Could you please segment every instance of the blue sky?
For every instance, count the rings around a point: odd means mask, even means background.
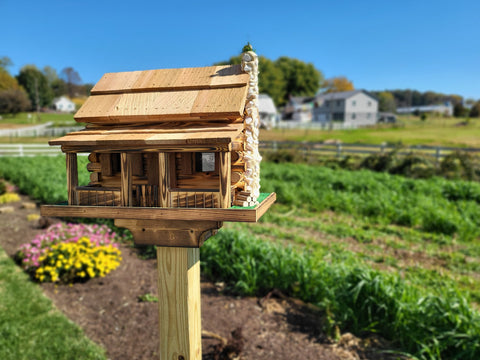
[[[259,54],[274,60],[283,55],[313,63],[327,78],[344,75],[354,82],[355,87],[369,90],[404,89],[430,90],[480,99],[480,0],[445,1],[441,0],[364,1],[352,0],[322,1],[143,1],[112,1],[108,0],[54,1],[0,0],[1,27],[0,56],[9,56],[15,65],[9,70],[14,76],[24,64],[34,64],[41,68],[48,64],[60,72],[64,67],[71,66],[77,70],[83,81],[95,83],[106,72],[198,66],[207,66],[238,54],[244,44],[249,40]]]

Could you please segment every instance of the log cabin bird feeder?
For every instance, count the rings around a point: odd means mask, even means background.
[[[74,117],[76,121],[87,124],[85,128],[49,142],[50,145],[60,145],[66,156],[68,204],[42,206],[41,211],[43,216],[102,218],[113,218],[117,226],[128,228],[132,233],[136,244],[157,245],[160,324],[160,359],[188,360],[201,359],[200,292],[199,248],[208,238],[216,233],[224,221],[245,222],[256,222],[275,201],[275,193],[268,194],[260,193],[260,156],[258,150],[258,57],[252,50],[242,53],[242,65],[138,71],[105,74],[93,88],[90,96]],[[88,153],[90,182],[87,186],[78,186],[77,153]]]

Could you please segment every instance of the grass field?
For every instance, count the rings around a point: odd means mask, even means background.
[[[33,112],[29,113],[20,113],[14,116],[4,115],[2,120],[0,120],[0,128],[6,127],[6,124],[27,125],[36,125],[48,122],[53,122],[57,126],[71,126],[76,124],[73,118],[73,114],[55,113],[38,113]]]
[[[480,119],[471,119],[468,125],[460,125],[465,120],[454,118],[429,118],[423,122],[417,117],[412,116],[410,117],[399,117],[397,125],[381,125],[371,128],[364,128],[348,130],[334,130],[336,131],[305,129],[285,129],[261,130],[260,139],[265,141],[270,140],[308,141],[315,142],[330,140],[339,140],[346,143],[380,144],[384,142],[391,144],[418,145],[431,145],[461,147],[480,147]]]
[[[4,360],[61,359],[80,359],[99,360],[106,359],[104,349],[90,341],[83,333],[80,328],[69,320],[55,308],[50,300],[44,296],[39,286],[31,282],[26,274],[17,267],[0,246],[0,359]]]

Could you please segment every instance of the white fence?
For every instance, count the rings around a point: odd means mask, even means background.
[[[35,137],[39,136],[46,137],[53,137],[62,136],[68,133],[73,131],[77,131],[84,128],[81,126],[57,127],[52,127],[53,122],[47,122],[47,123],[34,126],[24,127],[9,129],[0,129],[0,137]]]
[[[58,155],[62,153],[60,147],[56,146],[54,147],[47,144],[0,144],[0,157],[5,156],[17,157],[30,156],[36,156],[40,155],[49,156],[54,156]]]
[[[277,141],[262,141],[259,145],[260,151],[271,151],[288,150],[300,152],[306,157],[323,155],[341,157],[348,155],[365,155],[384,153],[396,149],[396,147],[387,145],[352,144],[336,143],[317,143],[299,142]],[[55,156],[62,153],[59,146],[50,146],[47,144],[0,144],[0,156],[35,156],[40,155],[51,156]],[[420,146],[409,146],[398,149],[399,155],[407,155],[411,153],[417,153],[433,157],[438,161],[445,156],[455,151],[466,152],[480,156],[480,148],[458,148],[450,147]]]
[[[392,145],[383,144],[379,145],[365,144],[349,144],[338,142],[330,143],[295,142],[285,141],[264,141],[259,143],[259,151],[272,152],[284,150],[298,152],[302,154],[305,158],[324,156],[329,156],[341,158],[348,155],[365,156],[373,154],[380,154],[395,150],[397,150],[399,155],[408,155],[414,153],[435,158],[437,163],[444,157],[454,152],[465,152],[479,156],[480,154],[480,148],[462,148],[435,146],[416,145],[399,147]]]

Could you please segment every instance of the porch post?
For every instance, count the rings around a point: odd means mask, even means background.
[[[77,154],[68,152],[66,155],[66,168],[67,178],[68,200],[68,205],[78,205],[77,200],[77,193],[76,189],[78,185],[78,171],[77,158]]]
[[[125,207],[129,207],[133,206],[132,180],[132,175],[133,175],[131,158],[130,154],[126,153],[121,153],[121,205]]]

